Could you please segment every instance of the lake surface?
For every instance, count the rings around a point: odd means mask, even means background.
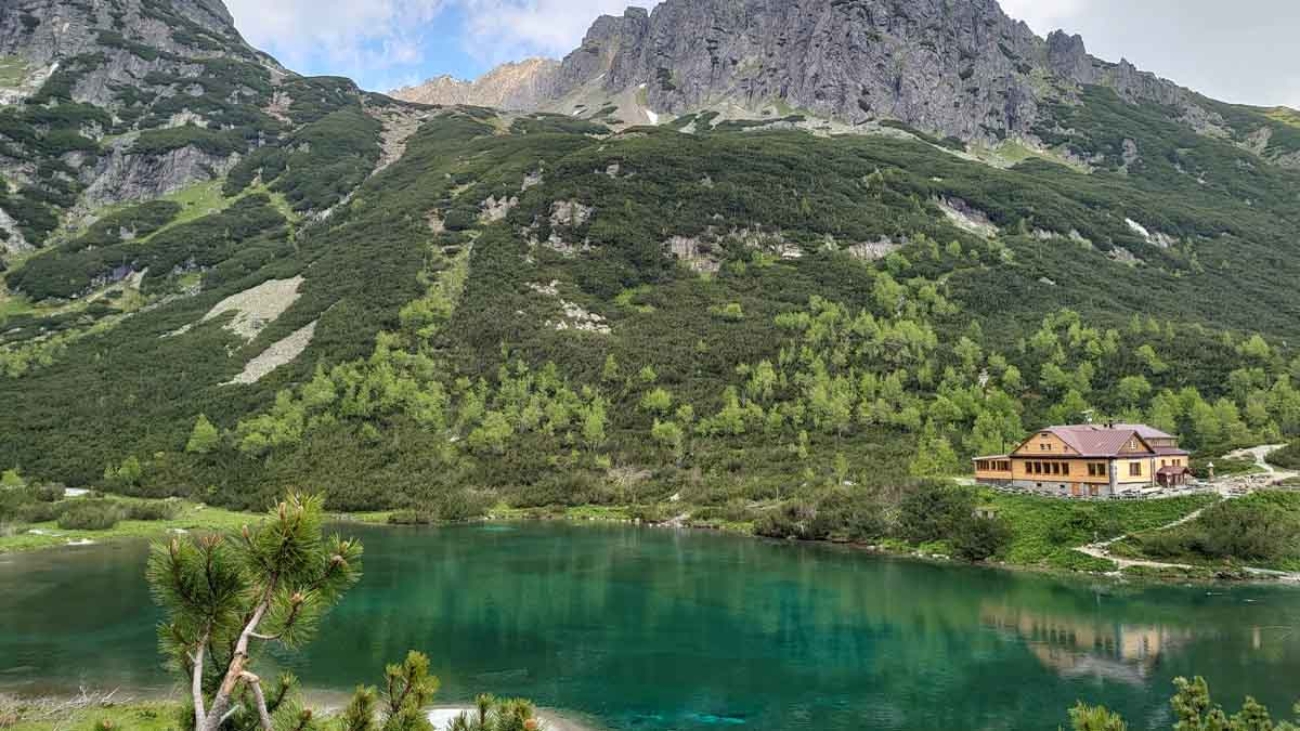
[[[323,623],[318,639],[301,655],[280,658],[311,688],[344,691],[379,679],[383,666],[414,648],[427,652],[443,682],[440,703],[464,702],[480,691],[529,697],[545,706],[575,711],[610,729],[657,731],[730,728],[769,731],[859,731],[863,729],[1056,729],[1077,699],[1105,703],[1127,714],[1132,728],[1168,728],[1167,698],[1176,675],[1205,674],[1217,698],[1234,709],[1248,692],[1281,713],[1300,696],[1300,592],[1282,588],[1134,587],[879,558],[829,546],[775,544],[729,536],[626,527],[525,524],[426,529],[342,528],[366,543],[365,578]],[[140,543],[0,557],[0,691],[75,692],[79,686],[167,692],[173,681],[159,665],[154,628],[159,618],[142,577],[146,548]]]

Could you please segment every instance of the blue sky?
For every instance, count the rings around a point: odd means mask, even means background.
[[[561,57],[578,45],[592,20],[602,13],[621,13],[628,4],[651,8],[658,0],[226,0],[241,32],[256,46],[273,54],[288,67],[305,74],[332,74],[352,77],[365,88],[382,91],[444,74],[471,79],[502,62],[537,56]]]
[[[659,0],[226,0],[247,40],[301,73],[349,76],[368,89],[383,91],[443,74],[472,79],[499,63],[535,56],[560,57],[577,46],[592,20],[602,13],[620,14],[628,4],[651,8]],[[1091,0],[1001,0],[1008,13],[1029,23],[1040,35],[1059,27],[1082,34],[1093,54],[1111,61],[1124,59],[1213,97],[1233,102],[1300,107],[1300,54],[1292,54],[1293,37],[1300,26],[1300,2],[1293,0]]]

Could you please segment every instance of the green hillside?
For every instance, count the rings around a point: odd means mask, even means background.
[[[155,497],[175,493],[233,507],[261,506],[292,485],[325,491],[334,510],[414,508],[456,518],[496,505],[650,504],[677,498],[717,510],[819,494],[846,482],[888,492],[916,478],[965,472],[968,457],[1007,449],[1030,429],[1049,423],[1111,417],[1151,422],[1210,454],[1238,444],[1300,437],[1300,359],[1289,345],[1300,333],[1294,284],[1300,277],[1296,198],[1300,173],[1277,163],[1293,142],[1288,115],[1220,104],[1232,135],[1201,135],[1159,106],[1127,103],[1107,88],[1090,87],[1054,108],[1035,148],[1009,142],[1010,169],[983,163],[960,142],[916,134],[823,136],[701,116],[660,128],[613,129],[591,119],[409,105],[361,92],[345,79],[285,76],[239,45],[223,55],[118,91],[109,111],[73,100],[77,74],[94,73],[104,59],[74,59],[22,107],[0,111],[2,154],[50,168],[44,184],[17,188],[0,201],[40,250],[8,256],[0,318],[0,463],[34,477]],[[153,159],[192,149],[229,163],[210,179],[155,200],[94,209],[89,226],[75,204],[86,186],[58,167],[110,152],[116,134],[128,136],[131,156]],[[181,108],[172,90],[188,86],[203,125],[167,123]],[[149,55],[126,39],[106,37],[106,53]],[[1254,126],[1275,130],[1264,151],[1245,145]]]
[[[167,228],[174,207],[149,203],[10,271],[9,285],[47,293],[129,255],[150,265],[141,290],[156,306],[124,317],[109,299],[69,316],[15,316],[6,325],[2,463],[74,485],[108,482],[145,495],[181,491],[232,505],[256,504],[292,484],[324,488],[337,509],[421,505],[464,497],[522,505],[650,500],[681,492],[700,504],[785,497],[844,479],[882,484],[961,470],[965,456],[1003,449],[1033,425],[1082,419],[1085,411],[1144,420],[1180,431],[1191,446],[1207,448],[1300,432],[1300,402],[1285,341],[1297,327],[1284,283],[1297,277],[1285,192],[1294,173],[1234,164],[1246,154],[1207,138],[1166,142],[1202,146],[1212,187],[1152,170],[1085,174],[1035,160],[1000,171],[926,144],[869,137],[818,138],[798,132],[681,132],[647,129],[592,135],[590,126],[547,117],[514,120],[471,109],[439,111],[411,139],[401,160],[370,179],[326,221],[292,230],[264,194],[246,194],[233,174],[224,192],[241,197],[219,213]],[[297,275],[305,276],[300,298],[247,345],[204,314],[225,296]],[[316,320],[315,338],[304,354],[255,385],[224,385],[264,348]],[[987,238],[956,227],[935,202],[956,198],[985,213],[999,233]],[[221,439],[201,454],[185,449],[200,413],[220,427]],[[673,236],[698,239],[700,274],[667,253]],[[1167,250],[1140,240],[1125,218],[1181,238]],[[855,244],[887,240],[903,245],[877,262],[852,256]],[[138,235],[129,242],[87,242],[129,218]],[[362,150],[370,127],[340,126],[340,147]],[[518,200],[501,221],[482,214],[487,200]],[[200,273],[199,295],[169,298],[193,270]],[[1124,263],[1106,255],[1119,246],[1142,260]],[[119,477],[120,465],[133,457],[143,468]],[[1259,189],[1247,206],[1232,190]],[[295,165],[303,181],[323,178]]]

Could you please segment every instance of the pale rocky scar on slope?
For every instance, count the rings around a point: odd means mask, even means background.
[[[250,342],[268,325],[278,319],[300,296],[299,291],[304,279],[299,276],[285,280],[270,280],[252,288],[228,297],[217,304],[201,320],[206,323],[225,313],[236,312],[235,317],[224,327]]]

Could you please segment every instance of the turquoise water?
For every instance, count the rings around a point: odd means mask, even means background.
[[[1128,714],[1132,728],[1168,728],[1167,699],[1174,676],[1206,674],[1217,696],[1235,706],[1247,692],[1281,712],[1300,696],[1300,592],[1281,588],[1136,587],[877,558],[836,547],[776,544],[728,536],[635,528],[531,524],[427,529],[344,528],[366,542],[365,578],[322,625],[319,639],[302,654],[281,659],[311,687],[338,691],[377,681],[383,665],[413,648],[428,652],[443,683],[439,702],[461,702],[482,691],[529,697],[546,706],[576,711],[611,729],[813,731],[877,729],[1056,729],[1077,699],[1105,703]],[[158,665],[154,627],[158,617],[142,578],[145,546],[133,543],[0,558],[0,691],[73,692],[80,686],[166,692],[172,681]]]

